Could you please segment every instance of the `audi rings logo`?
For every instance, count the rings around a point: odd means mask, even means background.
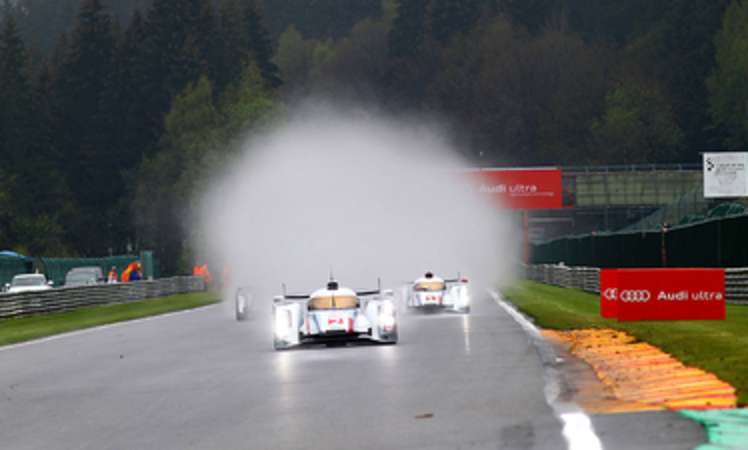
[[[651,298],[651,292],[647,290],[624,290],[620,292],[619,299],[624,302],[637,303],[644,303],[648,302]]]
[[[615,288],[608,288],[604,290],[603,295],[606,300],[611,301],[615,301],[617,298],[617,289]]]

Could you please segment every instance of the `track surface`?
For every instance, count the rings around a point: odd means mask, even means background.
[[[284,352],[271,351],[269,307],[257,312],[257,317],[246,323],[235,323],[223,308],[215,307],[147,321],[135,322],[30,345],[0,349],[0,447],[10,449],[524,449],[567,449],[559,421],[543,398],[544,374],[538,355],[520,327],[489,299],[480,299],[469,316],[449,315],[401,316],[401,343],[395,346],[314,347]],[[605,449],[686,449],[704,441],[699,427],[672,414],[598,416],[592,421]]]

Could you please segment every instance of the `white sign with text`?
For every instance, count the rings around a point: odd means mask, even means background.
[[[748,197],[748,153],[744,152],[721,152],[717,153],[704,153],[703,158],[704,190],[704,198],[723,198]]]

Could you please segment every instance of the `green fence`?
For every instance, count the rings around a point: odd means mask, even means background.
[[[55,285],[62,285],[68,271],[76,267],[93,266],[100,266],[105,277],[112,267],[116,267],[118,274],[121,274],[128,265],[135,261],[141,261],[143,266],[143,275],[146,279],[154,277],[154,262],[153,253],[149,251],[144,251],[140,256],[134,255],[123,255],[95,258],[40,258],[40,261],[47,278],[54,281]]]
[[[532,246],[532,263],[537,264],[553,264],[562,262],[570,266],[586,266],[606,268],[617,267],[748,267],[748,214],[733,217],[707,220],[694,224],[674,227],[666,232],[659,231],[627,232],[566,237]]]
[[[14,275],[25,273],[31,273],[33,268],[32,259],[28,258],[18,257],[0,256],[0,286],[3,286],[11,281]]]

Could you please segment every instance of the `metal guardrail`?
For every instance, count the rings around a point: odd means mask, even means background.
[[[69,310],[85,306],[126,303],[136,301],[182,293],[202,291],[206,288],[202,278],[189,276],[182,276],[149,281],[140,281],[128,283],[110,284],[52,289],[45,291],[0,295],[0,319]]]
[[[600,269],[592,267],[571,267],[563,265],[555,265],[546,264],[542,265],[531,265],[525,266],[525,278],[546,284],[578,289],[593,293],[600,293],[599,275]],[[733,304],[748,304],[748,268],[726,268],[725,274],[726,302]]]
[[[599,280],[599,269],[591,267],[572,267],[561,265],[541,264],[543,265],[529,265],[525,266],[525,278],[546,284],[578,289],[594,293],[599,293],[600,289]]]

